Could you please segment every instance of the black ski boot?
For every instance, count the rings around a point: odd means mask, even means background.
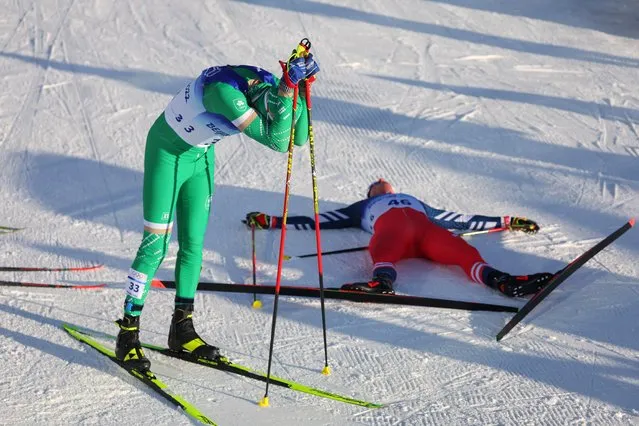
[[[192,307],[184,309],[175,308],[170,328],[168,343],[169,349],[176,352],[185,352],[193,354],[193,355],[211,360],[218,361],[222,358],[218,347],[207,344],[198,334],[194,328],[192,318],[193,308]]]
[[[139,339],[139,316],[134,316],[124,315],[124,319],[118,319],[115,323],[119,326],[120,330],[117,336],[115,353],[118,360],[122,361],[127,367],[143,372],[149,370],[151,364],[149,360],[145,355],[142,349]]]
[[[392,284],[391,278],[384,274],[379,275],[374,277],[371,281],[365,282],[358,282],[345,284],[341,286],[341,290],[351,291],[371,293],[378,294],[395,294]]]
[[[536,293],[546,286],[554,275],[550,273],[540,273],[529,275],[515,275],[515,276],[502,272],[498,272],[489,277],[489,286],[510,297],[519,297]]]

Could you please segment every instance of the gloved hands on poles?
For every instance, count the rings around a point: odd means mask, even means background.
[[[319,64],[311,53],[307,53],[305,56],[299,55],[294,51],[293,55],[289,58],[288,62],[279,61],[283,71],[283,76],[280,85],[280,89],[288,91],[295,88],[302,80],[307,80],[314,81],[315,77],[314,77],[320,70]]]

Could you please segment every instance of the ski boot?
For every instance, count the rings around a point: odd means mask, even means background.
[[[375,276],[371,281],[365,282],[358,282],[345,284],[341,286],[341,290],[350,291],[363,292],[375,294],[395,294],[392,284],[392,280],[387,275],[381,274],[379,276]]]
[[[218,361],[222,359],[219,348],[208,344],[202,339],[195,330],[192,319],[193,308],[182,309],[176,308],[173,315],[168,340],[169,349],[176,352],[184,352],[192,354],[197,357],[205,358],[211,360]]]
[[[554,275],[550,273],[540,273],[529,275],[515,275],[515,276],[505,273],[499,273],[501,274],[489,278],[490,283],[489,286],[496,289],[505,295],[511,297],[519,297],[536,293],[546,286]]]
[[[149,360],[145,355],[142,349],[139,339],[139,316],[124,315],[124,319],[118,319],[115,323],[119,326],[120,330],[117,336],[115,352],[116,358],[124,363],[129,368],[144,372],[149,370],[151,364]]]

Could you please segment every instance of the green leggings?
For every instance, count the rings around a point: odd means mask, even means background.
[[[130,270],[127,283],[124,314],[138,316],[141,312],[152,280],[166,254],[170,239],[173,221],[175,216],[177,225],[179,247],[175,272],[176,288],[176,304],[192,304],[199,280],[201,268],[204,237],[209,217],[211,200],[214,190],[214,170],[215,162],[214,145],[204,148],[188,145],[169,127],[162,114],[156,121],[148,133],[145,151],[143,197],[144,231],[142,241]]]

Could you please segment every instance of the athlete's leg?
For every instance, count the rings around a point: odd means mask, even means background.
[[[182,141],[174,139],[178,136],[171,132],[167,132],[164,126],[168,127],[162,115],[152,127],[147,138],[144,166],[143,199],[144,229],[143,238],[129,272],[126,290],[127,294],[124,309],[125,315],[139,316],[147,296],[151,281],[164,258],[169,244],[178,192],[182,184],[186,179],[185,173],[190,171],[184,167],[184,160],[188,160],[188,155],[189,146]]]
[[[476,248],[467,243],[463,238],[456,236],[449,231],[434,224],[422,215],[419,226],[421,231],[420,244],[421,255],[425,258],[444,265],[456,265],[461,267],[470,279],[478,283],[485,284],[488,274],[495,270],[487,264]]]
[[[211,201],[214,190],[214,180],[215,158],[214,148],[212,145],[205,154],[197,161],[194,175],[185,182],[179,193],[177,207],[177,220],[179,248],[175,272],[176,286],[176,307],[183,305],[192,305],[200,276],[204,238],[209,218]]]
[[[397,276],[395,268],[395,263],[402,259],[414,257],[415,255],[414,249],[415,229],[407,218],[404,212],[405,209],[393,209],[386,213],[376,221],[374,232],[369,244],[369,251],[374,264],[373,276],[386,275],[394,282]]]
[[[176,287],[175,308],[169,332],[168,345],[171,350],[188,352],[209,359],[218,359],[220,355],[218,348],[208,344],[198,335],[193,324],[194,298],[200,276],[204,238],[209,218],[211,199],[214,189],[214,167],[215,161],[214,148],[210,147],[206,153],[201,156],[195,164],[194,174],[183,185],[178,196],[176,212],[179,248],[175,273]]]

